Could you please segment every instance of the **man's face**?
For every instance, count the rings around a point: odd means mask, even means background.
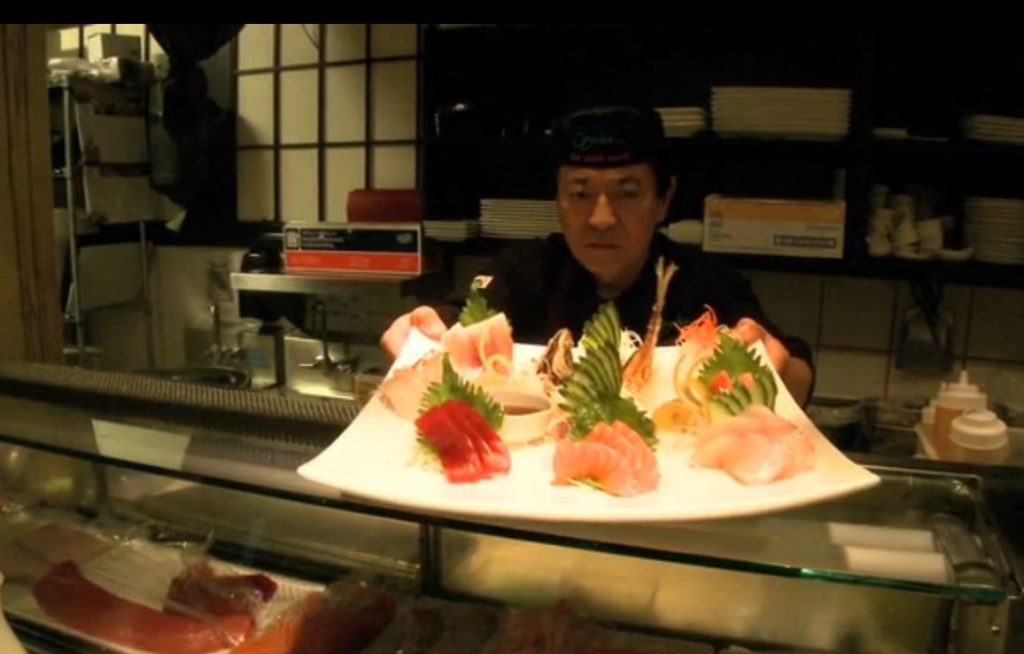
[[[557,206],[562,229],[573,256],[604,286],[621,290],[633,280],[646,260],[650,243],[655,230],[666,214],[675,186],[674,178],[665,196],[659,197],[654,169],[648,164],[637,164],[623,167],[598,169],[561,166],[558,173]]]

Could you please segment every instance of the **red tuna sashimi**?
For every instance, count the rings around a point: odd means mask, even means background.
[[[277,584],[270,577],[260,574],[243,575],[231,574],[218,574],[208,562],[202,561],[189,566],[174,578],[168,591],[165,611],[188,614],[236,615],[247,614],[256,617],[265,605],[276,594]]]
[[[419,433],[435,449],[448,480],[453,483],[472,482],[508,473],[510,467],[510,458],[507,448],[496,432],[471,405],[460,401],[449,401],[424,413],[416,422]]]
[[[465,433],[473,435],[471,440],[486,470],[493,474],[504,474],[509,471],[511,462],[508,450],[498,434],[482,416],[468,404],[458,402],[451,412],[451,417],[456,426]]]
[[[122,646],[163,654],[203,654],[239,644],[249,636],[254,626],[253,618],[248,615],[213,617],[205,620],[162,612],[117,596],[84,577],[75,562],[67,561],[54,567],[33,586],[33,594],[41,609],[54,620],[83,633]]]
[[[443,407],[436,407],[419,417],[416,422],[418,432],[434,450],[440,461],[444,474],[450,483],[471,483],[486,478],[486,472],[481,459],[469,435],[458,428],[453,421],[448,411],[439,410]]]

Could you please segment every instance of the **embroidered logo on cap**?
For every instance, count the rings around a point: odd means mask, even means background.
[[[586,152],[595,148],[620,147],[626,143],[623,139],[603,133],[595,134],[591,134],[584,132],[579,132],[572,137],[572,148]]]

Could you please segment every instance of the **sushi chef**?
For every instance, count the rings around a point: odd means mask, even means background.
[[[809,399],[814,377],[810,348],[803,341],[786,335],[767,318],[747,279],[694,248],[676,244],[657,231],[665,220],[677,183],[667,163],[667,144],[660,115],[652,109],[627,106],[587,108],[567,115],[557,126],[555,136],[557,159],[557,211],[563,233],[513,247],[495,257],[486,275],[477,279],[490,306],[507,314],[517,342],[544,343],[559,329],[567,326],[576,336],[601,303],[615,301],[624,327],[643,335],[655,300],[655,262],[662,256],[680,266],[668,290],[664,313],[663,344],[675,339],[674,324],[689,324],[710,306],[719,322],[732,326],[736,335],[747,343],[763,340],[772,362],[795,399],[802,404]],[[381,345],[395,357],[412,327],[436,338],[456,319],[459,305],[453,302],[436,307],[421,306],[395,320],[382,336]]]

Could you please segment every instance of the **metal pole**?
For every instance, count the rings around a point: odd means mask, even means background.
[[[80,298],[80,286],[76,221],[76,211],[74,189],[75,164],[72,160],[72,139],[77,137],[72,131],[71,120],[71,92],[70,81],[66,80],[63,83],[63,120],[65,167],[65,186],[67,198],[67,212],[69,253],[71,278],[72,313],[69,317],[74,325],[77,354],[76,365],[84,368],[85,346],[85,338]]]
[[[153,330],[153,308],[151,304],[151,294],[149,274],[149,262],[146,224],[144,221],[139,223],[140,255],[140,272],[142,309],[145,315],[145,319],[147,362],[150,368],[155,368],[155,354]]]

